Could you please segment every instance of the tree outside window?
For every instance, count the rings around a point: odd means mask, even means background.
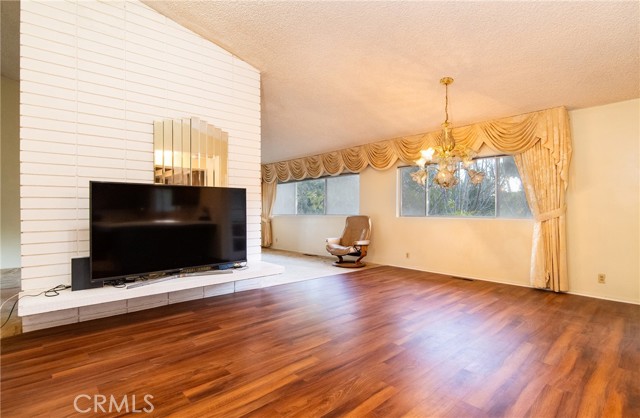
[[[273,215],[351,215],[359,213],[359,174],[347,174],[338,176],[284,183],[277,184],[276,199],[273,210]]]
[[[428,166],[428,179],[425,186],[420,185],[411,179],[411,173],[415,171],[416,167],[403,167],[399,169],[399,179],[401,191],[400,204],[400,216],[428,216],[526,218],[531,216],[522,185],[514,160],[511,156],[480,158],[475,160],[476,169],[485,172],[484,181],[478,185],[472,184],[465,170],[459,169],[456,174],[459,181],[455,187],[448,189],[441,188],[433,180],[437,172],[437,166]]]

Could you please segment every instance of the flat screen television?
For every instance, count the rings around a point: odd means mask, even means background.
[[[210,187],[104,182],[91,181],[90,187],[90,278],[92,282],[162,274],[180,274],[236,266],[247,261],[246,190],[237,188]]]

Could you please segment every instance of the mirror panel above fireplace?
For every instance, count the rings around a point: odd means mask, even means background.
[[[167,119],[154,122],[154,182],[160,184],[177,184],[201,186],[214,186],[223,187],[228,186],[228,133],[196,117],[191,118]]]

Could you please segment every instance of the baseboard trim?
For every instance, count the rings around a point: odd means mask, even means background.
[[[422,269],[390,264],[390,266],[412,270],[443,275],[458,279],[476,280],[516,286],[547,291],[551,291],[546,289],[539,289],[529,284],[525,284],[484,278],[470,277],[454,274],[442,272],[422,270]],[[640,300],[634,301],[620,299],[611,297],[607,297],[580,292],[570,291],[565,292],[559,292],[561,293],[593,298],[603,300],[638,305],[640,305]]]

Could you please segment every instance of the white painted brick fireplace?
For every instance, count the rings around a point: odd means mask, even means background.
[[[71,258],[89,254],[89,181],[153,182],[153,120],[195,116],[229,132],[229,186],[247,188],[248,262],[260,262],[260,215],[261,201],[260,178],[260,72],[250,65],[137,1],[45,1],[23,0],[21,4],[20,180],[22,290],[29,294],[61,284],[70,284]],[[76,309],[76,314],[49,316],[55,324],[79,321],[83,315]],[[116,303],[84,315],[85,319],[106,312],[122,313],[123,307]]]

